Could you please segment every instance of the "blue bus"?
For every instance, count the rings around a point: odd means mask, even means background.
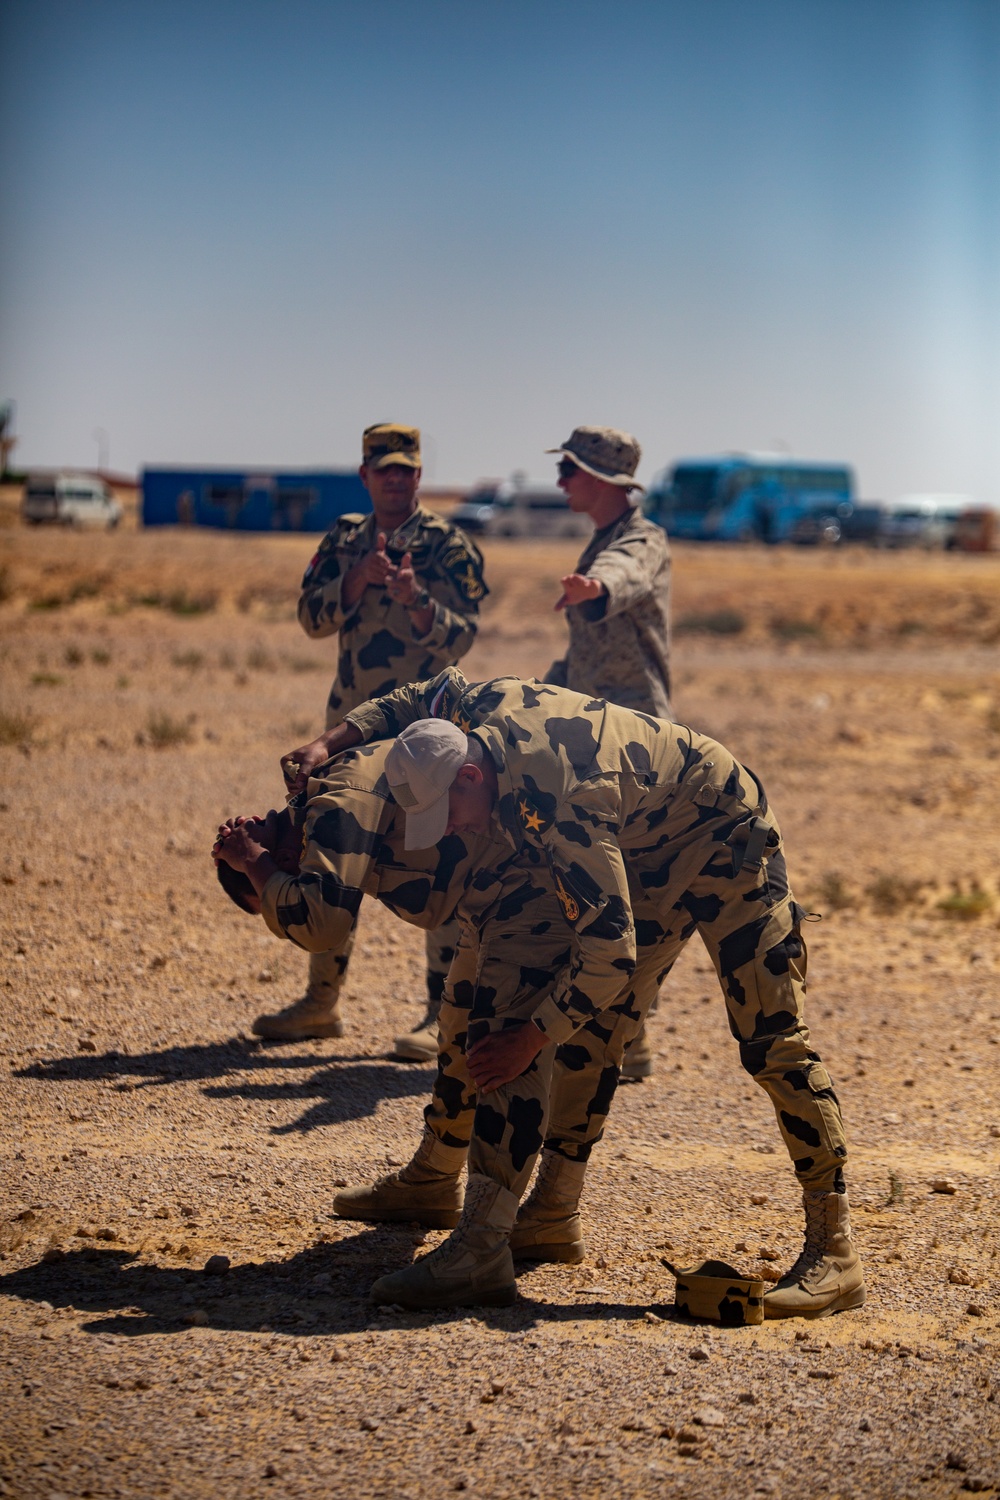
[[[676,538],[729,541],[760,540],[771,543],[802,539],[810,519],[847,514],[853,508],[854,478],[849,466],[802,461],[778,455],[769,456],[732,454],[720,457],[682,460],[655,477],[645,501],[646,513]]]

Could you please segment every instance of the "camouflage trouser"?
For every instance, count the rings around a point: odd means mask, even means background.
[[[336,1007],[347,971],[357,929],[355,923],[345,944],[339,950],[310,954],[308,992],[311,997],[328,999],[332,1010]],[[438,928],[426,933],[426,979],[428,1002],[432,1008],[441,1002],[449,969],[455,954],[460,927],[456,918]]]
[[[681,893],[635,899],[638,967],[616,1004],[556,1048],[546,1047],[526,1072],[499,1090],[477,1097],[465,1060],[466,1041],[527,1020],[569,958],[570,936],[554,901],[542,915],[541,897],[509,924],[488,923],[478,938],[463,927],[441,1010],[438,1072],[425,1119],[430,1129],[448,1146],[470,1145],[470,1168],[491,1175],[517,1194],[523,1191],[541,1145],[575,1160],[585,1160],[600,1139],[617,1084],[623,1051],[653,1004],[661,982],[690,936],[699,931],[720,977],[743,1066],[771,1097],[783,1138],[803,1188],[828,1190],[840,1184],[847,1149],[839,1107],[829,1076],[811,1045],[803,1017],[806,953],[778,841],[759,865],[747,864],[734,873],[733,849],[718,846],[700,873]]]
[[[599,1140],[617,1086],[622,1056],[655,999],[665,968],[657,947],[640,948],[635,972],[612,1007],[583,1026],[563,1046],[544,1048],[526,1073],[497,1090],[478,1096],[467,1067],[465,1047],[487,1033],[525,1022],[553,987],[570,957],[571,935],[555,895],[537,895],[511,922],[490,922],[480,935],[463,926],[441,1009],[438,1072],[425,1116],[429,1128],[448,1146],[470,1146],[469,1168],[493,1177],[519,1196],[525,1189],[542,1145],[575,1160],[586,1160]]]

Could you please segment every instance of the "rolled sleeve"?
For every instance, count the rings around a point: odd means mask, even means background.
[[[625,534],[600,552],[588,569],[588,576],[601,582],[607,593],[603,600],[604,608],[599,618],[608,618],[631,609],[652,593],[659,584],[663,568],[668,565],[668,545],[664,534],[657,530],[649,533]]]

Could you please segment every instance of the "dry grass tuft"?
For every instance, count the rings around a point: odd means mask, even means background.
[[[30,744],[37,722],[31,714],[0,710],[0,745]]]
[[[995,898],[991,893],[976,886],[967,892],[956,891],[936,903],[936,908],[947,918],[960,921],[972,921],[992,911],[995,904]]]
[[[855,900],[838,871],[825,872],[821,877],[817,901],[830,912],[848,909],[856,904]]]
[[[193,732],[190,720],[177,720],[165,712],[151,714],[143,731],[136,735],[137,743],[146,744],[157,750],[191,743],[193,739]]]
[[[712,634],[726,636],[739,635],[747,629],[746,617],[736,609],[721,608],[716,610],[690,613],[680,616],[673,627],[676,634]]]
[[[919,901],[922,885],[919,880],[908,880],[893,874],[884,874],[879,876],[866,888],[865,893],[875,911],[882,915],[892,915]]]

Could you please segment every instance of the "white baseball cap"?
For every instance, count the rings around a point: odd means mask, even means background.
[[[385,762],[386,777],[395,800],[405,812],[404,848],[408,850],[432,848],[444,837],[449,817],[449,794],[458,772],[469,756],[467,736],[449,720],[429,719],[410,724],[392,744]]]

